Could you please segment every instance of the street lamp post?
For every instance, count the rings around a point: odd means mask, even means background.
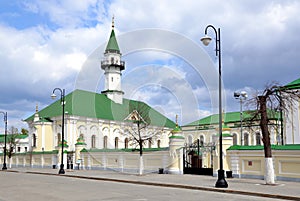
[[[56,88],[53,90],[53,94],[51,96],[52,99],[55,99],[56,98],[55,91],[58,90],[60,91],[61,95],[61,99],[60,99],[62,107],[62,142],[61,140],[62,144],[61,158],[60,171],[59,169],[59,174],[65,174],[63,161],[64,147],[64,122],[65,106],[65,89]]]
[[[242,108],[243,100],[246,100],[248,96],[247,93],[248,92],[242,91],[240,92],[234,92],[234,96],[235,98],[240,100],[240,122],[241,126],[240,128],[241,132],[240,130],[241,134],[240,137],[241,141],[241,145],[245,144],[243,143],[244,139],[243,134],[243,110]]]
[[[0,114],[1,112],[4,116],[5,130],[4,145],[4,160],[2,170],[7,170],[6,161],[6,149],[7,133],[7,112],[4,112],[0,111]]]
[[[214,30],[216,37],[216,46],[215,50],[216,52],[216,56],[218,56],[219,64],[219,151],[219,162],[220,166],[218,172],[218,179],[215,185],[215,187],[222,188],[227,188],[228,186],[227,181],[226,183],[223,167],[223,160],[222,141],[222,99],[221,86],[222,88],[221,80],[222,76],[221,75],[221,52],[220,33],[220,29],[219,27],[217,31],[214,26],[211,25],[208,25],[205,29],[205,35],[201,40],[206,47],[211,41],[213,39],[207,35],[207,32],[208,28],[212,28]]]

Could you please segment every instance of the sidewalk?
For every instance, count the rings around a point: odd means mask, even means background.
[[[53,169],[21,168],[13,168],[6,171],[11,171],[35,174],[43,174],[57,176],[75,177],[78,178],[98,180],[111,181],[144,185],[152,185],[165,187],[182,188],[198,190],[202,190],[238,194],[282,199],[291,200],[300,200],[300,182],[289,182],[279,181],[274,185],[265,185],[263,180],[253,179],[247,179],[231,178],[226,179],[229,188],[215,188],[214,186],[218,177],[194,175],[182,175],[160,174],[148,174],[140,176],[132,174],[128,174],[119,172],[99,170],[64,170],[66,171],[64,175],[58,175],[58,169]]]

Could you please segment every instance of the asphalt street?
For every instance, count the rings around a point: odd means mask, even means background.
[[[0,174],[0,201],[31,201],[35,200],[44,201],[72,201],[136,201],[175,201],[214,200],[220,200],[247,201],[254,200],[258,201],[265,200],[280,200],[278,199],[245,195],[210,191],[196,190],[186,188],[177,188],[158,186],[152,186],[146,185],[112,181],[95,180],[91,179],[83,178],[44,174],[35,174],[23,172],[9,172],[1,171]]]

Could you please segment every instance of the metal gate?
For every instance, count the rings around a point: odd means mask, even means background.
[[[184,151],[183,149],[183,153],[184,171],[183,169],[184,174],[191,174],[204,175],[208,175],[212,176],[213,175],[212,156],[212,152],[215,148],[215,144],[208,144],[204,145],[202,142],[200,145],[200,141],[198,138],[198,140],[191,144],[185,144]],[[209,152],[210,158],[210,167],[203,167],[202,162],[202,154]]]
[[[74,151],[71,151],[67,153],[67,169],[73,169],[74,168],[73,163],[73,161],[75,153]]]

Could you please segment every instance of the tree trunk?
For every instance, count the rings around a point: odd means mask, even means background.
[[[143,173],[144,166],[143,163],[143,144],[142,140],[140,140],[139,145],[139,175],[142,175]]]
[[[260,126],[262,133],[264,146],[265,162],[265,178],[266,184],[274,184],[275,182],[274,175],[274,171],[271,146],[270,140],[270,136],[268,128],[268,120],[266,102],[266,96],[259,96],[259,106],[261,118],[260,119]]]
[[[9,161],[9,168],[12,168],[12,158],[10,156]]]
[[[143,157],[141,154],[139,157],[139,175],[143,175],[144,166],[143,161]]]
[[[142,175],[143,173],[144,166],[143,163],[143,142],[140,132],[140,122],[137,123],[138,128],[139,142],[139,156],[140,154],[139,159],[139,175]]]

